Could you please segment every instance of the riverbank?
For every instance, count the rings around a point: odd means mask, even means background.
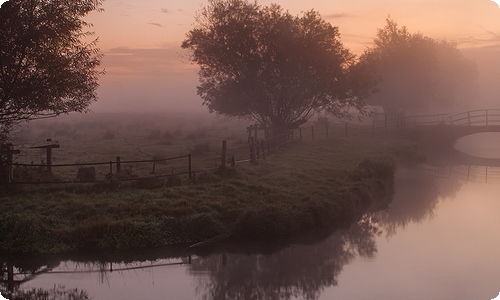
[[[352,219],[370,206],[383,204],[390,200],[395,166],[390,160],[407,148],[406,142],[384,135],[363,134],[356,136],[310,141],[297,141],[290,144],[257,166],[241,165],[221,176],[213,174],[199,175],[194,185],[184,182],[178,186],[169,186],[162,183],[135,187],[117,187],[46,189],[26,193],[20,192],[0,197],[0,250],[9,252],[42,253],[58,253],[82,250],[111,249],[127,249],[141,247],[151,247],[179,243],[194,243],[223,234],[234,238],[261,239],[284,237],[346,222]]]

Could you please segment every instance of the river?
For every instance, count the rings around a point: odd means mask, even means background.
[[[18,292],[46,294],[58,293],[68,298],[70,294],[76,299],[320,299],[394,299],[487,300],[495,298],[500,292],[500,197],[500,167],[458,166],[446,167],[421,166],[416,168],[401,168],[397,171],[395,196],[388,209],[364,215],[361,219],[350,227],[319,237],[306,237],[285,246],[279,244],[263,247],[224,245],[208,249],[188,250],[184,248],[157,250],[153,253],[145,251],[132,256],[114,257],[111,263],[104,254],[97,260],[78,258],[39,262],[37,268],[40,273],[34,276],[16,275],[13,279],[20,282],[9,287]],[[469,147],[468,154],[475,155],[473,147]],[[463,141],[457,141],[457,148],[462,147]],[[498,158],[488,153],[488,158]],[[4,282],[2,291],[8,287]]]

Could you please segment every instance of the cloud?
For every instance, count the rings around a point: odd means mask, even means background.
[[[147,24],[159,27],[163,27],[164,26],[159,23],[149,22]]]
[[[345,13],[334,13],[324,16],[325,19],[333,19],[348,18],[353,17],[349,14]]]
[[[167,8],[163,8],[162,7],[161,12],[166,14],[170,13],[170,10],[166,9]]]

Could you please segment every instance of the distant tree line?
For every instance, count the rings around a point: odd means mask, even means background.
[[[477,74],[474,63],[466,59],[453,43],[429,38],[419,33],[412,34],[388,18],[385,28],[378,30],[373,46],[357,57],[342,44],[338,27],[330,25],[314,9],[295,17],[275,3],[265,7],[246,0],[209,0],[208,4],[198,12],[194,28],[188,32],[181,46],[189,51],[191,61],[199,65],[199,84],[197,91],[209,111],[233,117],[250,118],[278,133],[301,125],[318,112],[325,112],[338,117],[349,116],[352,112],[363,113],[366,104],[382,105],[387,112],[439,106],[444,107],[452,105],[458,98],[473,97],[465,91],[473,91]],[[89,40],[88,24],[81,19],[93,10],[101,10],[102,0],[10,0],[1,5],[0,16],[0,142],[5,141],[14,127],[21,122],[41,118],[52,117],[71,112],[86,112],[91,103],[97,100],[98,80],[104,71],[98,69],[102,57],[96,45],[97,39]]]
[[[474,63],[464,58],[454,43],[436,40],[419,34],[410,34],[405,27],[399,28],[395,22],[389,19],[385,28],[379,30],[373,45],[357,58],[341,42],[338,28],[327,22],[314,10],[308,11],[299,16],[293,16],[278,5],[262,6],[257,3],[244,0],[210,0],[208,5],[199,12],[194,29],[189,32],[181,47],[190,50],[190,59],[200,67],[199,74],[200,84],[197,91],[211,112],[236,117],[251,118],[262,125],[272,127],[278,131],[294,128],[306,122],[316,112],[327,112],[335,116],[346,116],[353,111],[363,114],[365,104],[376,104],[391,112],[433,106],[440,104],[445,106],[453,103],[464,86],[474,86],[477,73]]]

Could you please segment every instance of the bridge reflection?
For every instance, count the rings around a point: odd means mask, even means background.
[[[489,183],[500,184],[500,166],[491,166],[469,165],[443,166],[439,166],[423,165],[418,168],[420,168],[424,176],[430,176],[434,177],[452,179],[456,179],[464,181],[480,183]]]

